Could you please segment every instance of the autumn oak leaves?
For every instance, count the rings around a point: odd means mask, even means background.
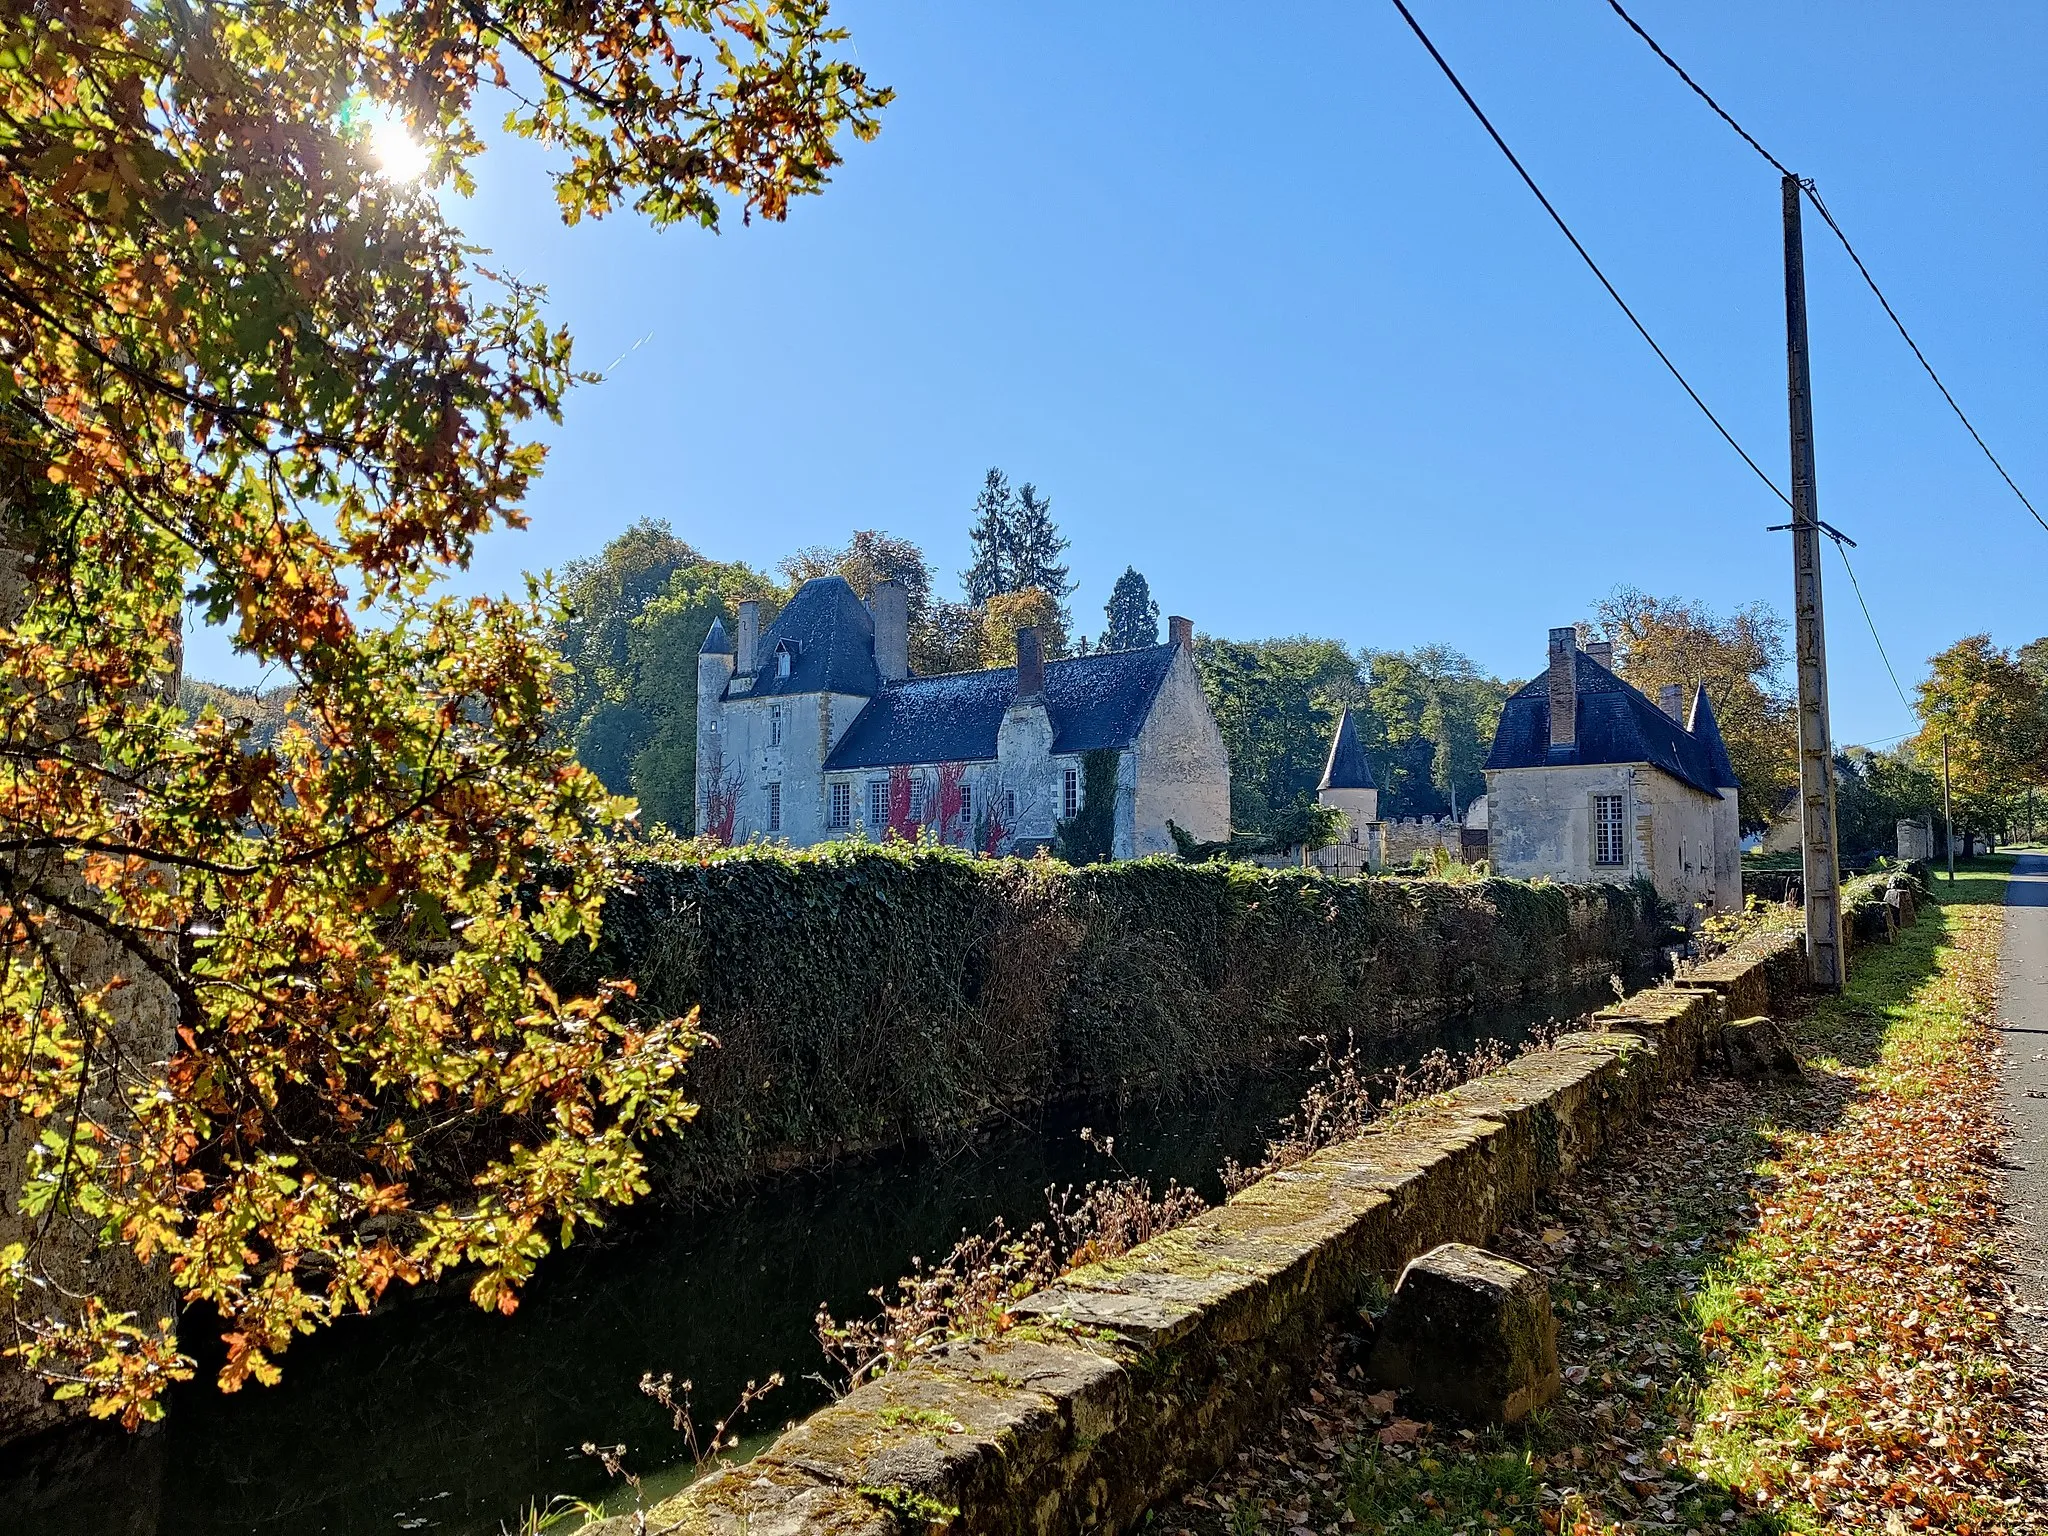
[[[639,1139],[683,1124],[692,1020],[636,1018],[617,989],[559,998],[538,977],[545,951],[589,936],[617,872],[608,834],[620,807],[546,732],[557,664],[544,643],[545,595],[457,601],[433,590],[488,528],[511,523],[544,454],[531,429],[580,377],[533,290],[488,272],[431,199],[380,177],[358,108],[372,101],[405,118],[435,182],[465,185],[480,84],[509,97],[511,129],[568,151],[554,188],[568,220],[629,204],[655,221],[717,224],[722,206],[773,219],[828,179],[842,128],[869,138],[889,97],[846,61],[822,0],[588,7],[262,3],[232,9],[59,0],[0,21],[0,1098],[12,1160],[0,1215],[0,1301],[14,1357],[99,1414],[138,1424],[192,1365],[164,1316],[172,1297],[210,1309],[228,1344],[221,1385],[273,1379],[288,1340],[403,1283],[460,1269],[478,1302],[507,1310],[543,1252],[645,1188]],[[167,698],[187,607],[294,685],[290,720],[263,743],[214,713],[189,722]],[[130,1253],[164,1304],[140,1310],[79,1281],[82,1253]]]

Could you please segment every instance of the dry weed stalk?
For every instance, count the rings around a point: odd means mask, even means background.
[[[1048,1218],[1015,1235],[999,1217],[985,1232],[966,1236],[935,1266],[913,1257],[911,1272],[892,1287],[871,1290],[877,1315],[840,1322],[822,1305],[815,1318],[818,1338],[842,1390],[848,1390],[953,1340],[990,1337],[1009,1329],[1013,1303],[1081,1265],[1114,1257],[1207,1209],[1208,1202],[1197,1192],[1171,1181],[1157,1198],[1144,1178],[1130,1175],[1081,1187],[1047,1187]],[[1084,1128],[1082,1138],[1114,1159],[1114,1138],[1097,1138]]]
[[[1490,1039],[1457,1056],[1439,1047],[1414,1062],[1375,1071],[1368,1070],[1354,1036],[1340,1055],[1333,1052],[1327,1036],[1314,1039],[1321,1052],[1316,1074],[1295,1112],[1286,1118],[1258,1162],[1248,1166],[1228,1159],[1220,1173],[1228,1197],[1266,1177],[1292,1166],[1320,1150],[1363,1133],[1372,1124],[1397,1109],[1444,1092],[1502,1066],[1528,1052],[1548,1048],[1562,1030],[1553,1019],[1518,1046]]]
[[[944,1259],[928,1268],[920,1258],[895,1286],[871,1290],[877,1314],[841,1323],[822,1305],[816,1316],[817,1336],[842,1392],[895,1369],[953,1340],[991,1337],[1009,1329],[1014,1302],[1083,1265],[1113,1258],[1201,1213],[1210,1204],[1199,1192],[1171,1181],[1157,1197],[1146,1180],[1123,1169],[1115,1157],[1115,1139],[1084,1128],[1080,1137],[1118,1167],[1121,1176],[1080,1187],[1048,1187],[1049,1217],[1016,1234],[999,1217],[986,1231],[964,1237]],[[1552,1042],[1560,1029],[1553,1020],[1520,1046],[1489,1040],[1458,1056],[1439,1048],[1413,1063],[1369,1071],[1354,1039],[1340,1055],[1321,1036],[1317,1076],[1256,1165],[1226,1161],[1221,1173],[1227,1196],[1361,1131],[1391,1111],[1447,1090]]]

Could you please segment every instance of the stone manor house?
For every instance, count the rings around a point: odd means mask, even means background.
[[[1201,841],[1229,836],[1229,764],[1193,664],[1191,621],[1174,616],[1165,645],[1046,661],[1035,629],[1017,632],[1017,666],[938,676],[910,675],[906,592],[899,583],[879,583],[865,604],[842,577],[826,576],[805,582],[764,633],[757,603],[740,604],[735,635],[716,621],[698,654],[698,831],[737,841],[756,836],[803,846],[863,833],[871,838],[929,830],[948,843],[991,853],[1024,851],[1051,841],[1058,822],[1083,808],[1087,779],[1085,753],[1115,753],[1113,858],[1172,851],[1168,820]]]
[[[1345,876],[1397,865],[1429,846],[1469,855],[1478,843],[1498,875],[1577,882],[1646,880],[1683,915],[1740,910],[1742,899],[1736,778],[1705,689],[1696,689],[1688,711],[1679,687],[1667,686],[1656,704],[1613,672],[1613,645],[1598,641],[1579,648],[1575,627],[1551,629],[1547,669],[1506,701],[1484,769],[1488,790],[1463,828],[1451,820],[1404,823],[1379,821],[1374,776],[1349,710],[1338,721],[1317,799],[1345,816],[1346,834],[1315,856],[1319,868]]]
[[[1656,703],[1612,672],[1612,645],[1597,642],[1580,649],[1574,627],[1550,629],[1547,669],[1506,701],[1485,770],[1489,853],[1496,874],[1578,881],[1645,879],[1682,913],[1737,911],[1742,907],[1737,781],[1705,688],[1695,688],[1688,710],[1680,687],[1667,685]]]

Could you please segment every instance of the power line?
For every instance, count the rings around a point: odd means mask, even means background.
[[[1841,244],[1853,264],[1933,384],[1996,471],[2038,524],[2048,531],[2048,523],[1997,458],[1927,358],[1825,204],[1813,180],[1796,177],[1809,200]],[[1783,176],[1795,175],[1706,91],[1616,0],[1606,0],[1617,16],[1710,108],[1756,152]]]
[[[1532,177],[1408,9],[1402,0],[1391,0],[1398,12],[1537,200],[1640,335],[1722,437],[1778,499],[1791,507],[1789,498],[1730,433],[1642,323]]]
[[[1887,653],[1846,552],[1846,548],[1841,540],[1837,538],[1835,545],[1843,563],[1883,664],[1902,703],[1910,713],[1914,712],[1912,703],[1908,701]]]
[[[1409,10],[1403,0],[1392,0],[1394,6],[1448,80],[1535,197],[1609,295],[1687,394],[1725,440],[1780,501],[1791,507],[1791,502],[1786,495],[1740,444],[1698,394],[1636,315],[1541,189]],[[1765,159],[1778,168],[1783,175],[1792,175],[1706,93],[1691,77],[1642,30],[1614,0],[1608,0],[1615,10],[1674,71]],[[1893,668],[1869,607],[1847,556],[1844,537],[1835,530],[1823,524],[1822,528],[1832,539],[1842,560],[1877,650],[1898,696],[1910,712],[1912,708]],[[1802,188],[1847,249],[1847,240],[1819,200],[1817,193],[1809,182],[1801,182]],[[1871,282],[1872,291],[1877,291],[1875,283]],[[1879,293],[1880,302],[1884,302],[1883,295]],[[1850,253],[1855,260],[1853,248]],[[1866,281],[1871,281],[1865,272]]]

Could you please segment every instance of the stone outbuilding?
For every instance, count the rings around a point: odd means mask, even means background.
[[[1742,904],[1736,777],[1705,689],[1695,689],[1688,712],[1680,688],[1667,686],[1656,703],[1614,673],[1611,645],[1596,643],[1580,648],[1574,627],[1551,629],[1546,671],[1507,700],[1486,765],[1489,853],[1495,873],[1520,879],[1546,876],[1566,882],[1647,880],[1686,917],[1739,910]]]
[[[740,604],[736,637],[715,622],[698,656],[698,832],[733,842],[756,836],[803,846],[845,837],[931,834],[950,844],[998,854],[1043,843],[1084,804],[1089,754],[1114,753],[1113,858],[1173,851],[1169,820],[1200,841],[1229,837],[1229,759],[1195,671],[1192,622],[1174,616],[1166,645],[1047,661],[1035,629],[1017,632],[1017,666],[934,676],[912,676],[908,663],[907,596],[900,583],[880,583],[865,604],[843,578],[807,580],[763,634],[756,603]]]

